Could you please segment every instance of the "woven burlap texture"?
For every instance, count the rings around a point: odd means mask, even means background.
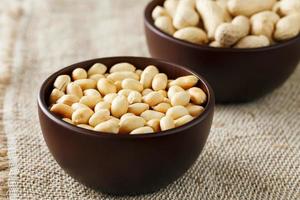
[[[18,32],[10,85],[6,89],[4,108],[4,119],[5,129],[8,139],[8,153],[10,162],[9,187],[9,194],[11,199],[155,199],[242,199],[300,199],[300,84],[300,69],[298,69],[283,86],[271,94],[251,103],[246,104],[217,106],[213,126],[205,148],[198,160],[186,174],[174,183],[156,193],[143,196],[129,197],[114,197],[105,195],[85,187],[67,175],[56,163],[47,148],[42,136],[38,121],[36,100],[39,88],[43,80],[53,72],[67,65],[90,58],[121,55],[149,56],[147,49],[143,31],[143,10],[148,0],[67,0],[63,1],[59,0],[30,1],[24,0],[23,8],[24,10]]]

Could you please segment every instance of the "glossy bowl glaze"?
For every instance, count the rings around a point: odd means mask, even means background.
[[[153,0],[147,6],[144,13],[144,20],[145,32],[149,51],[152,57],[162,59],[188,67],[200,74],[204,76],[211,85],[215,93],[216,101],[227,103],[251,101],[264,95],[272,91],[276,88],[283,84],[292,73],[296,67],[300,59],[300,36],[285,42],[267,47],[262,48],[248,49],[220,48],[215,48],[204,45],[197,45],[174,38],[164,33],[155,27],[151,15],[153,8],[157,5],[163,5],[164,0]]]
[[[128,194],[139,194],[152,192],[166,186],[181,176],[188,170],[198,157],[204,146],[210,130],[214,111],[214,95],[211,88],[203,78],[197,74],[183,67],[156,59],[136,57],[112,57],[110,58],[103,58],[86,61],[69,66],[53,74],[42,84],[38,99],[38,107],[40,123],[43,135],[49,149],[58,164],[70,175],[80,182],[106,193],[121,195]],[[208,100],[205,106],[205,111],[198,117],[192,121],[181,127],[162,132],[140,135],[120,135],[97,132],[76,127],[65,122],[50,112],[47,104],[50,93],[53,88],[54,81],[57,76],[63,74],[71,74],[72,70],[78,67],[87,69],[97,62],[110,66],[116,63],[123,62],[128,62],[142,69],[149,65],[154,65],[158,67],[160,71],[166,73],[171,79],[180,76],[193,74],[199,78],[198,85],[208,94]]]

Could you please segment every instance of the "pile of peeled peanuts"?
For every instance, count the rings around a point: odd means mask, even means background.
[[[100,63],[96,63],[86,71],[84,68],[77,68],[73,70],[71,76],[67,75],[59,75],[53,84],[54,88],[49,96],[50,111],[61,117],[64,121],[82,128],[88,129],[101,132],[127,134],[142,134],[163,131],[175,128],[183,125],[189,122],[201,114],[204,110],[203,106],[207,100],[207,94],[200,88],[195,86],[199,79],[193,75],[182,76],[170,81],[165,73],[160,73],[157,67],[152,65],[147,66],[144,70],[138,69],[132,64],[123,62],[113,65],[107,74],[107,66]]]

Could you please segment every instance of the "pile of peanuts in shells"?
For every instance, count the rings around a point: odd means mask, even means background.
[[[201,114],[204,110],[203,106],[207,100],[207,95],[201,88],[195,87],[198,81],[197,77],[193,75],[182,76],[170,81],[165,73],[160,73],[157,67],[153,65],[147,66],[144,70],[138,69],[132,64],[124,62],[113,65],[107,74],[107,66],[100,63],[95,64],[86,71],[84,68],[77,68],[73,70],[71,76],[67,75],[59,75],[53,84],[54,88],[49,96],[50,111],[61,117],[64,121],[82,128],[88,129],[101,132],[127,134],[142,134],[163,131],[175,128],[183,125],[189,122]]]
[[[152,16],[155,26],[162,31],[178,39],[201,45],[208,45],[212,47],[225,48],[256,48],[269,46],[298,36],[300,29],[300,0],[209,0],[165,0],[162,6],[156,6],[152,12]]]

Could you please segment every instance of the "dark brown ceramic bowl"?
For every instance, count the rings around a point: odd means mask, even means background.
[[[164,187],[185,173],[191,166],[198,157],[204,146],[210,130],[214,111],[214,96],[210,87],[202,77],[183,67],[173,64],[149,58],[133,57],[110,57],[91,60],[71,65],[53,74],[45,81],[41,87],[38,99],[38,107],[40,123],[44,138],[50,151],[58,163],[66,172],[77,180],[91,187],[98,189],[103,192],[120,195],[127,194],[138,194],[152,192]],[[208,100],[206,104],[204,113],[197,118],[183,126],[178,128],[162,132],[142,135],[120,135],[97,132],[76,127],[63,121],[48,110],[47,100],[53,87],[53,83],[56,77],[61,74],[70,74],[73,69],[80,67],[87,69],[97,62],[100,62],[108,66],[121,62],[129,62],[142,69],[151,64],[157,66],[161,72],[166,73],[170,78],[174,78],[185,75],[193,74],[199,78],[198,86],[202,88],[208,95]]]
[[[164,33],[155,27],[151,15],[153,8],[157,5],[162,5],[165,0],[153,0],[146,6],[144,19],[145,31],[148,47],[151,55],[155,58],[159,58],[191,68],[198,73],[203,75],[211,85],[215,93],[217,102],[243,102],[252,100],[262,96],[272,91],[284,83],[287,78],[291,75],[300,59],[300,36],[285,42],[271,46],[262,48],[249,49],[215,48],[203,45],[198,45],[176,39]]]

